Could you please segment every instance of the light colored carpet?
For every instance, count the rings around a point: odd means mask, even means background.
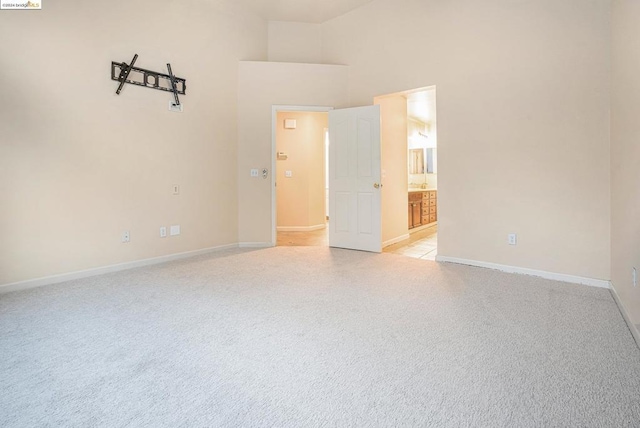
[[[255,251],[231,250],[216,254],[0,296],[0,427],[66,426],[98,426],[333,427],[422,426],[441,427],[640,426],[640,353],[608,290],[567,284],[465,266],[441,264],[390,254],[373,254],[325,248],[280,247]]]

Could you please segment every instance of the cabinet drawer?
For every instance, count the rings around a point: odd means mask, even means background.
[[[422,195],[422,199],[424,200],[428,200],[430,197],[430,192],[423,192]]]
[[[410,192],[409,195],[409,201],[413,202],[422,200],[422,193],[420,192]]]
[[[431,191],[426,193],[430,194],[429,195],[429,199],[436,199],[437,195],[437,191]]]
[[[422,225],[426,225],[426,224],[430,223],[430,217],[428,216],[423,216],[422,219]]]
[[[429,199],[429,205],[432,206],[436,206],[437,203],[436,199]]]
[[[429,213],[432,214],[436,214],[437,208],[435,205],[434,206],[430,206],[429,209]]]
[[[435,214],[431,214],[429,217],[429,222],[435,222],[437,219],[437,215]]]

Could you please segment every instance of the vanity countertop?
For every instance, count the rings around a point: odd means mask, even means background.
[[[408,191],[409,193],[414,192],[434,191],[437,191],[437,188],[433,188],[429,187],[427,188],[409,188]]]

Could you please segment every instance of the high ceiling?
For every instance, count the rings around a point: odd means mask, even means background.
[[[313,23],[321,23],[344,14],[361,6],[372,0],[234,0],[239,4],[243,5],[269,21],[287,21]]]

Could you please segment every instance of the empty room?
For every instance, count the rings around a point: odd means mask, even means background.
[[[0,0],[0,371],[0,427],[177,427],[640,427],[640,142],[640,3],[634,0],[179,0],[141,1]],[[417,115],[413,104],[419,91],[430,91],[426,111]],[[311,130],[302,111],[323,118]]]

